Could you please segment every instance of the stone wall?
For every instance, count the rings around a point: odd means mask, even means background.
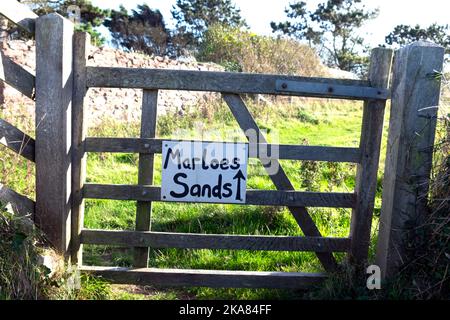
[[[131,121],[140,120],[142,90],[127,89],[89,88],[87,104],[89,121],[92,125],[108,119]],[[88,66],[117,67],[142,68],[175,69],[180,70],[223,71],[222,67],[212,63],[199,63],[195,61],[183,60],[173,60],[166,57],[154,56],[152,57],[138,53],[127,53],[107,47],[92,47],[88,62]],[[164,114],[169,111],[182,112],[189,107],[204,103],[218,96],[214,93],[160,90],[158,112]],[[35,73],[35,46],[33,41],[26,41],[14,40],[9,42],[4,49],[5,55],[11,58],[30,72]],[[5,105],[10,109],[20,105],[22,109],[34,115],[34,103],[10,87],[6,85],[5,96]]]

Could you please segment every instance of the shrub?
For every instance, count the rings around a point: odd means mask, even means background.
[[[38,264],[39,257],[40,253],[35,244],[40,240],[40,236],[29,219],[22,217],[15,216],[11,213],[6,208],[2,207],[0,211],[0,299],[37,299],[42,297],[42,290],[47,272],[44,266]]]
[[[205,35],[205,39],[201,45],[198,57],[199,60],[215,62],[225,67],[227,71],[261,73],[283,74],[309,76],[317,76],[324,75],[325,70],[313,49],[294,40],[283,38],[275,38],[267,36],[262,36],[237,28],[233,28],[217,24],[210,27]]]

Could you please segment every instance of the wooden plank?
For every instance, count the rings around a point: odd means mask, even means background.
[[[223,94],[223,97],[237,121],[239,125],[246,135],[248,139],[255,139],[254,135],[256,135],[257,142],[263,143],[267,143],[267,141],[260,130],[245,104],[239,95]],[[295,189],[277,159],[267,162],[262,161],[265,169],[277,189],[285,191],[292,191]],[[305,235],[305,236],[316,237],[321,237],[320,232],[312,219],[309,215],[305,207],[301,206],[288,206],[291,212]],[[337,263],[333,255],[329,253],[315,253],[327,272],[332,271],[336,269]]]
[[[83,227],[84,213],[84,200],[82,194],[82,190],[86,177],[86,168],[87,154],[84,148],[84,141],[87,131],[87,127],[85,109],[85,99],[87,91],[86,80],[86,63],[90,48],[90,35],[85,32],[75,32],[73,39],[73,80],[74,78],[72,101],[72,198],[72,218],[71,241],[71,254],[72,264],[82,265],[82,247],[80,241],[80,234]]]
[[[334,147],[308,146],[292,145],[280,145],[263,143],[257,144],[249,144],[249,157],[266,160],[270,159],[291,160],[321,161],[334,162],[360,163],[360,152],[359,148]],[[127,138],[86,138],[86,152],[134,153],[151,154],[156,153],[160,154],[162,151],[162,141],[182,141],[180,140],[150,139]],[[192,140],[192,142],[197,142],[210,143],[210,141],[198,141]]]
[[[92,267],[84,266],[80,268],[80,272],[102,277],[106,280],[120,284],[131,284],[170,287],[203,287],[226,288],[273,288],[296,289],[305,289],[318,284],[326,279],[326,275],[321,273],[256,272],[248,271],[195,270],[177,269],[160,269],[150,268],[134,269],[111,267]]]
[[[69,250],[71,227],[71,142],[71,122],[72,112],[71,107],[73,87],[72,57],[73,53],[73,24],[68,20],[57,14],[53,13],[38,18],[36,22],[36,129],[36,221],[38,225],[45,234],[48,240],[61,255],[69,259]]]
[[[297,206],[320,207],[349,208],[354,208],[356,199],[355,194],[349,193],[321,193],[307,192],[285,191],[248,190],[246,194],[246,205],[279,206]],[[111,185],[85,184],[83,192],[85,198],[98,199],[123,200],[148,201],[162,201],[161,196],[161,188],[153,186],[129,185]]]
[[[14,214],[21,216],[29,216],[34,221],[35,207],[35,202],[24,196],[8,188],[2,184],[0,184],[0,201],[2,205],[6,205],[10,204]]]
[[[364,87],[360,87],[341,85],[332,85],[320,83],[314,83],[302,81],[284,81],[276,80],[276,89],[281,92],[302,93],[309,93],[319,95],[324,95],[332,93],[337,97],[351,97],[365,99],[378,99],[385,100],[389,98],[389,90],[384,88]]]
[[[428,207],[429,193],[429,182],[433,156],[436,124],[439,115],[438,111],[441,82],[432,75],[443,70],[444,48],[429,42],[420,41],[404,48],[397,52],[394,69],[393,90],[385,169],[385,175],[383,186],[382,204],[376,262],[380,266],[383,277],[391,277],[396,274],[404,261],[408,261],[408,250],[406,239],[411,237],[410,231],[415,230],[426,222],[429,215]]]
[[[24,30],[33,35],[34,35],[35,31],[35,24],[38,17],[29,7],[14,0],[2,0],[0,3],[0,14]]]
[[[377,177],[379,161],[384,117],[384,112],[387,101],[377,100],[371,100],[364,103],[362,130],[360,144],[361,156],[361,164],[359,164],[357,170],[355,190],[357,194],[357,204],[352,213],[350,237],[352,238],[352,248],[349,255],[350,260],[358,265],[362,265],[367,261],[369,247],[372,221],[377,184]],[[370,68],[369,73],[369,79],[374,86],[385,88],[389,87],[393,54],[393,49],[377,48],[372,51]]]
[[[158,91],[144,90],[143,95],[141,125],[141,138],[155,138],[156,132],[158,95]],[[138,155],[139,157],[138,185],[149,185],[153,184],[154,154],[142,153]],[[152,206],[151,201],[137,201],[136,224],[136,231],[146,231],[151,229],[151,218]],[[147,267],[149,252],[149,248],[136,247],[134,251],[134,267]]]
[[[277,89],[277,81],[284,81],[301,82],[315,84],[324,84],[330,86],[340,85],[344,86],[365,87],[371,87],[367,81],[341,79],[323,78],[313,78],[292,76],[223,72],[156,69],[144,69],[97,67],[88,67],[88,87],[95,87],[130,88],[178,90],[204,91],[221,92],[240,94],[262,94],[283,95],[347,99],[361,100],[366,99],[373,98],[373,93],[367,96],[363,94],[359,93],[355,96],[351,91],[349,95],[338,95],[332,92],[319,92],[316,90],[308,90],[292,92],[286,91],[281,91]],[[381,90],[383,98],[386,94],[385,90]]]
[[[35,76],[26,70],[6,56],[1,51],[0,60],[0,80],[5,82],[17,90],[24,95],[34,100],[35,98]]]
[[[160,248],[204,249],[242,250],[259,251],[298,251],[333,252],[346,252],[350,247],[350,239],[340,238],[305,237],[283,236],[259,236],[237,235],[197,234],[152,232],[91,230],[86,229],[82,231],[82,242],[85,244],[108,245],[113,245],[126,247],[141,246]]]
[[[28,160],[35,162],[35,140],[3,119],[0,119],[0,143]]]

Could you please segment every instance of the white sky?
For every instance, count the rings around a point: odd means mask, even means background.
[[[441,24],[450,24],[450,0],[363,0],[364,4],[370,8],[380,8],[380,14],[378,18],[370,22],[365,26],[364,30],[367,34],[366,40],[372,47],[384,43],[384,37],[391,32],[396,25],[403,24],[428,26],[434,22]],[[284,9],[294,0],[233,0],[241,10],[241,14],[245,18],[251,29],[255,33],[267,35],[271,34],[270,21],[276,21],[277,22],[286,20]],[[169,26],[173,25],[172,17],[170,13],[171,8],[175,4],[176,0],[92,0],[93,4],[105,8],[118,8],[121,3],[128,9],[135,8],[137,4],[146,3],[151,9],[159,9],[162,13],[166,22]],[[313,7],[317,4],[320,0],[304,0]]]

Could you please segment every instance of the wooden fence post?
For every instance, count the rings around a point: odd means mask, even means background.
[[[56,250],[68,259],[71,223],[71,108],[73,86],[72,59],[72,47],[73,25],[70,21],[55,13],[39,17],[36,21],[36,157],[36,221]]]
[[[90,45],[90,35],[85,32],[75,32],[73,40],[73,77],[74,81],[73,88],[72,117],[72,213],[71,246],[71,253],[72,263],[82,265],[82,246],[80,243],[80,234],[83,226],[84,214],[84,201],[82,191],[86,176],[86,166],[87,156],[84,145],[84,140],[86,135],[87,127],[85,119],[85,97],[87,92],[86,77],[86,66]]]
[[[377,185],[377,177],[382,136],[386,100],[368,100],[364,104],[362,127],[360,142],[361,158],[361,163],[357,166],[356,185],[355,189],[357,196],[356,206],[352,213],[351,227],[350,236],[352,240],[351,249],[349,253],[350,260],[357,265],[363,265],[367,259],[370,240],[373,211]],[[372,50],[369,74],[369,80],[374,87],[386,89],[389,88],[393,54],[393,50],[384,48],[376,48]]]
[[[420,41],[403,48],[397,52],[395,60],[390,122],[383,188],[383,198],[376,262],[381,269],[383,278],[391,277],[406,259],[405,240],[408,236],[409,230],[420,225],[424,220],[427,214],[427,204],[430,174],[432,165],[433,149],[440,92],[440,82],[433,75],[442,70],[444,53],[444,48],[428,42]]]

